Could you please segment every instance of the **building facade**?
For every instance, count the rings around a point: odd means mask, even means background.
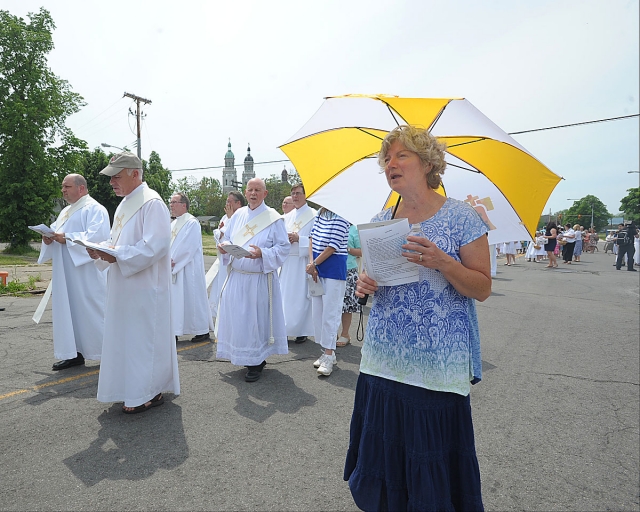
[[[229,138],[227,151],[224,158],[225,163],[222,175],[222,184],[224,195],[231,191],[238,190],[237,171],[235,167],[235,156],[231,149],[231,143]],[[255,178],[254,161],[250,153],[250,145],[247,149],[247,154],[244,160],[244,169],[242,175],[242,186],[246,186],[246,185],[250,179]]]

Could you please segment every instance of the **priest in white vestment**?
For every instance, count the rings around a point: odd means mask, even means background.
[[[231,191],[228,195],[225,206],[225,214],[219,223],[218,228],[214,230],[214,238],[217,246],[224,240],[224,233],[229,220],[238,209],[246,205],[246,200],[240,191]],[[227,275],[226,267],[216,260],[209,272],[214,272],[209,295],[209,304],[212,320],[214,324],[218,311],[218,304],[223,283],[225,282]]]
[[[86,179],[78,174],[69,174],[62,180],[62,196],[70,204],[63,209],[51,227],[57,233],[50,237],[43,236],[38,264],[52,259],[52,279],[51,284],[54,356],[61,360],[53,364],[53,370],[57,371],[84,364],[85,359],[101,360],[106,294],[106,274],[97,269],[83,246],[66,239],[99,242],[108,238],[110,227],[108,211],[88,195]]]
[[[210,340],[209,333],[211,318],[206,287],[202,241],[202,231],[199,221],[188,212],[189,200],[184,193],[175,193],[170,200],[170,208],[172,216],[176,218],[171,225],[171,248],[170,252],[172,271],[171,300],[171,311],[174,336],[193,335],[192,342],[200,342]]]
[[[309,261],[309,235],[317,211],[308,206],[304,187],[301,183],[292,187],[291,193],[294,209],[288,213],[284,215],[285,226],[291,246],[291,251],[280,272],[280,278],[287,337],[295,337],[295,343],[303,343],[310,336],[314,335],[311,306],[311,301],[308,291],[306,268]]]
[[[228,359],[235,365],[243,365],[249,367],[244,379],[249,383],[258,380],[269,356],[275,354],[288,354],[288,349],[279,279],[277,269],[282,266],[291,249],[281,214],[263,204],[268,192],[262,179],[254,178],[248,182],[246,192],[248,206],[241,208],[231,217],[225,233],[225,240],[218,248],[222,265],[229,265],[229,274],[221,294],[217,330],[217,358]],[[230,244],[242,247],[251,254],[241,258],[232,257],[224,248]]]
[[[286,196],[283,200],[281,207],[283,212],[283,216],[295,209],[294,201],[293,200],[292,196]]]
[[[180,393],[176,347],[171,322],[171,300],[170,296],[171,276],[170,250],[171,232],[169,211],[159,195],[142,182],[142,164],[136,156],[127,151],[112,157],[109,165],[100,172],[111,177],[110,183],[116,195],[124,198],[116,210],[110,237],[105,250],[88,250],[98,266],[109,266],[107,286],[107,306],[105,320],[105,332],[97,397],[100,402],[124,401],[123,412],[127,414],[140,413],[163,403],[163,392]]]

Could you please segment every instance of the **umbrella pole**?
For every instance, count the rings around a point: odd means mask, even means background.
[[[395,205],[392,213],[392,217],[390,218],[394,219],[400,202],[401,200],[401,196],[399,196],[397,201]]]

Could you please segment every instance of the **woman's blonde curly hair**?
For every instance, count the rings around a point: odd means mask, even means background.
[[[407,149],[417,154],[425,167],[430,165],[431,169],[427,175],[427,183],[430,188],[437,189],[441,184],[441,177],[444,172],[446,165],[444,154],[447,145],[439,141],[425,129],[407,125],[400,125],[389,132],[383,141],[378,157],[378,163],[383,171],[385,167],[385,158],[390,147],[395,141],[399,142]]]

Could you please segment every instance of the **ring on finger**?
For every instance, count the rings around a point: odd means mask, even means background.
[[[423,260],[423,256],[421,253],[419,257],[419,262],[422,262]]]

